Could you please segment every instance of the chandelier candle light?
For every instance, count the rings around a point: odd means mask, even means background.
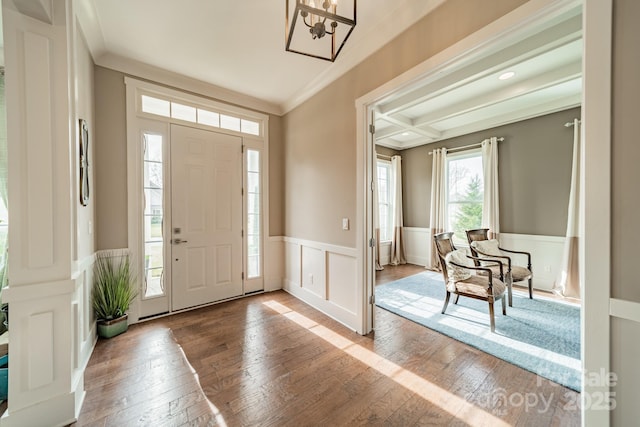
[[[285,29],[286,51],[297,53],[307,56],[334,62],[354,28],[356,24],[356,0],[286,0],[286,18]],[[342,12],[347,13],[352,9],[353,15],[342,16],[338,14],[338,3]],[[290,9],[294,10],[290,20]]]

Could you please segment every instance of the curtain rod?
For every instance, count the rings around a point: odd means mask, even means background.
[[[391,160],[392,156],[390,156],[382,154],[376,154],[377,156],[377,158],[379,158],[387,160]]]
[[[447,152],[454,151],[463,150],[471,148],[479,147],[483,144],[481,143],[475,143],[477,144],[472,144],[464,146],[447,149]],[[498,137],[496,141],[502,142],[506,138],[502,137]],[[433,151],[429,151],[431,152],[428,152],[428,155],[432,155]]]
[[[574,122],[567,122],[563,125],[566,127],[569,127],[574,126]],[[580,122],[581,124],[581,120],[577,119],[579,124]]]

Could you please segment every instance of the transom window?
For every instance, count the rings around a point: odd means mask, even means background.
[[[454,232],[454,242],[466,245],[467,241],[465,230],[480,228],[482,221],[483,199],[483,173],[482,156],[480,150],[472,150],[462,153],[449,155],[447,162],[447,229]]]
[[[217,128],[234,131],[250,135],[260,136],[261,132],[260,122],[238,116],[228,113],[210,111],[200,107],[143,94],[141,97],[141,111],[145,113],[161,116]]]

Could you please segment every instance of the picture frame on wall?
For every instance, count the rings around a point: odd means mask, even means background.
[[[90,195],[89,180],[89,170],[88,172],[89,164],[88,160],[89,138],[88,125],[84,119],[79,119],[79,196],[80,204],[87,207]]]

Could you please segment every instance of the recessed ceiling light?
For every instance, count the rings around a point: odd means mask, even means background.
[[[511,78],[515,76],[515,72],[511,71],[509,71],[500,75],[499,78],[501,80],[506,80]]]
[[[411,134],[408,132],[404,132],[403,131],[402,136],[408,136]]]

